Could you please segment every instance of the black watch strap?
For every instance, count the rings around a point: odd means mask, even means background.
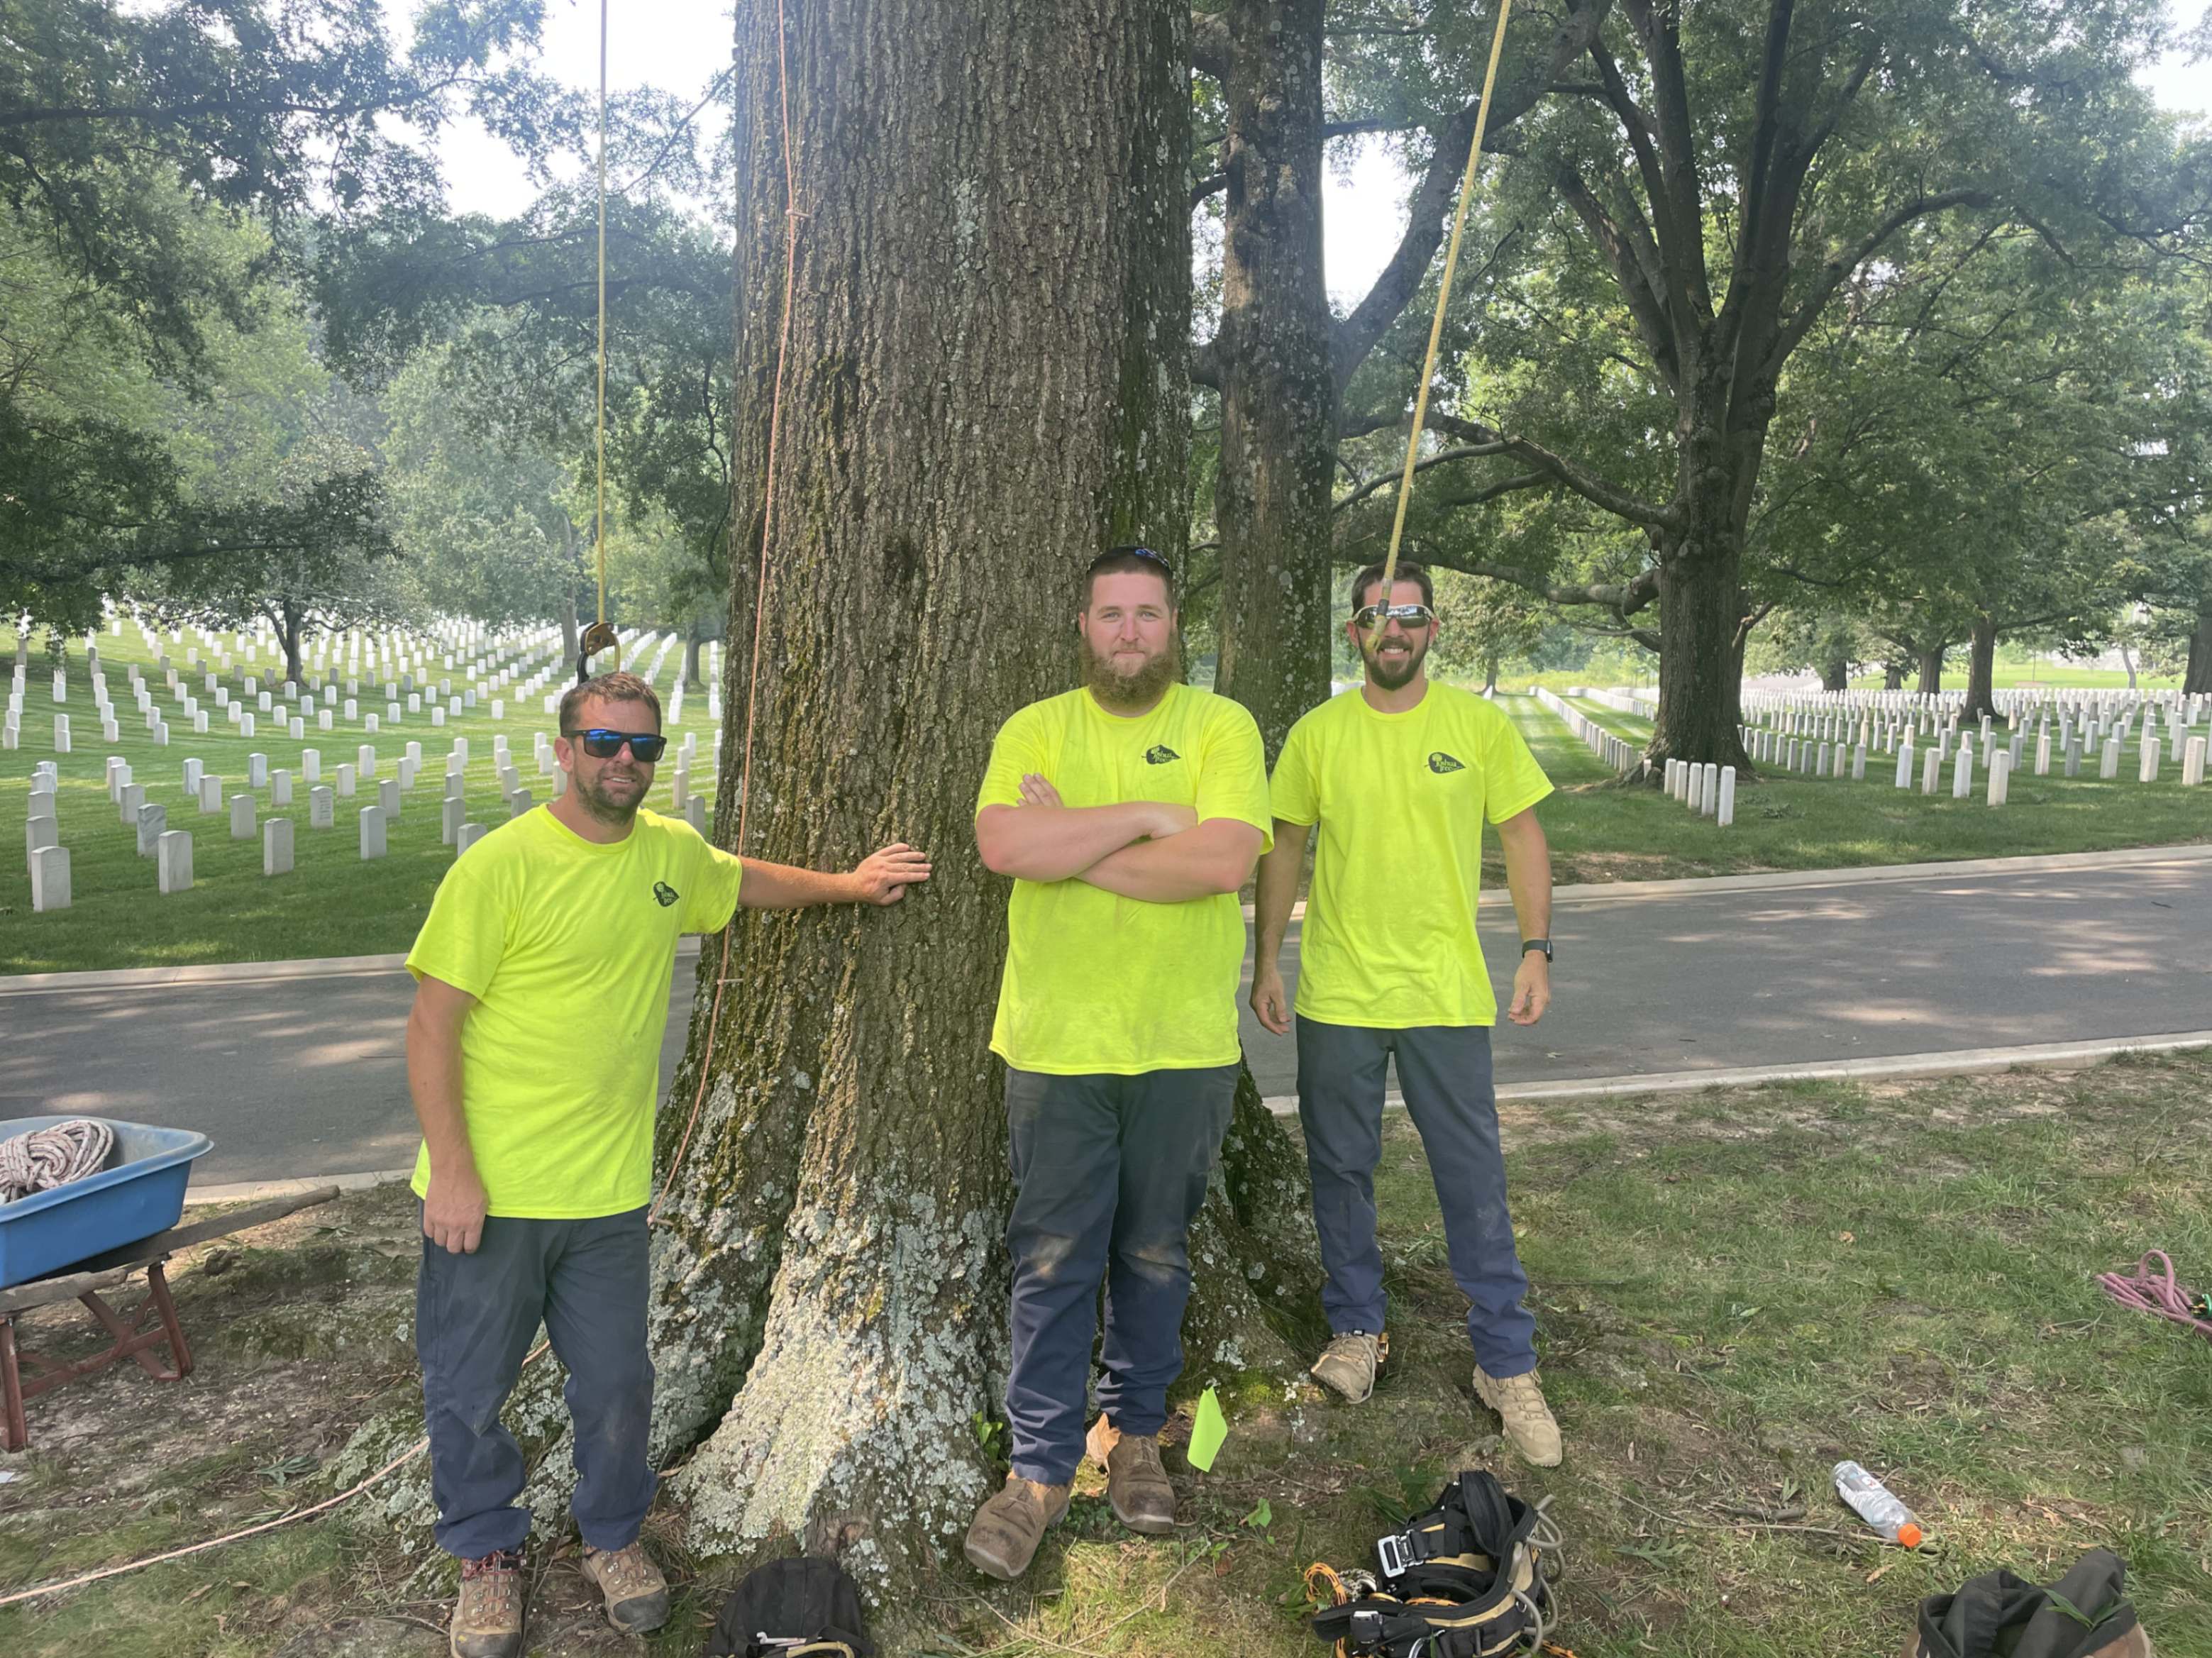
[[[1553,959],[1554,952],[1552,940],[1547,938],[1522,939],[1520,950],[1523,956],[1532,950],[1540,950],[1548,963]]]

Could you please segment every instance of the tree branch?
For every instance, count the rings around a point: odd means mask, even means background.
[[[1794,313],[1779,325],[1761,366],[1765,374],[1777,374],[1845,277],[1863,265],[1898,231],[1922,218],[1960,207],[1987,208],[1995,199],[1990,191],[1977,188],[1961,188],[1917,198],[1893,210],[1878,227],[1847,252],[1831,258]]]
[[[1193,66],[1200,72],[1218,81],[1226,81],[1230,74],[1231,50],[1226,16],[1219,13],[1192,13],[1191,52]]]
[[[1422,562],[1431,566],[1507,582],[1555,604],[1563,605],[1596,604],[1624,618],[1653,604],[1659,593],[1658,573],[1656,568],[1642,572],[1626,582],[1561,583],[1526,568],[1461,557],[1449,552],[1423,547]]]
[[[1432,411],[1427,420],[1431,428],[1471,444],[1501,444],[1504,452],[1535,465],[1571,490],[1620,518],[1647,528],[1672,532],[1680,527],[1678,513],[1649,503],[1528,440],[1508,438],[1475,420]]]
[[[1437,132],[1434,155],[1412,199],[1407,228],[1386,267],[1351,314],[1335,326],[1332,353],[1338,386],[1340,392],[1420,288],[1443,232],[1467,161],[1480,104],[1479,99],[1455,113]],[[1536,72],[1496,88],[1486,126],[1486,143],[1532,108],[1570,64],[1589,49],[1612,0],[1578,0],[1553,35],[1547,60]]]
[[[1505,452],[1505,446],[1501,443],[1457,446],[1418,460],[1413,470],[1417,474],[1441,465]],[[1366,482],[1333,503],[1333,511],[1340,512],[1380,490],[1399,483],[1402,473],[1395,470]],[[1538,475],[1536,483],[1550,482],[1548,475]],[[1468,503],[1455,501],[1454,505]]]

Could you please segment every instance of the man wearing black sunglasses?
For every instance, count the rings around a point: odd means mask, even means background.
[[[991,1048],[1006,1061],[1011,1163],[1018,1189],[1007,1229],[1012,1260],[1012,1352],[1006,1392],[1012,1471],[970,1525],[964,1552],[979,1571],[1011,1580],[1027,1570],[1044,1530],[1066,1513],[1073,1474],[1086,1455],[1106,1467],[1109,1507],[1133,1531],[1171,1532],[1176,1502],[1158,1449],[1168,1388],[1182,1368],[1179,1331],[1190,1284],[1187,1239],[1230,1118],[1240,1061],[1237,1000],[1245,934],[1237,895],[1268,837],[1263,747],[1254,719],[1238,704],[1180,683],[1173,570],[1150,549],[1117,548],[1091,563],[1078,616],[1079,688],[1018,710],[999,731],[977,804],[975,837],[986,866],[1012,878],[1007,952]],[[1098,1418],[1085,1433],[1086,1394],[1101,1280],[1107,1289]]]
[[[658,1059],[679,935],[720,931],[740,904],[763,908],[852,902],[888,906],[931,872],[926,859],[902,844],[880,849],[848,874],[825,873],[739,859],[710,844],[685,822],[643,809],[664,745],[657,695],[637,676],[611,672],[571,689],[562,700],[556,754],[573,786],[471,846],[447,874],[406,963],[419,982],[406,1035],[409,1082],[424,1135],[414,1179],[425,1233],[416,1316],[440,1545],[464,1562],[451,1649],[480,1658],[520,1652],[523,1631],[524,1457],[498,1416],[541,1320],[568,1372],[584,1571],[600,1588],[615,1627],[639,1633],[665,1618],[667,1588],[636,1539],[656,1485],[645,1446],[654,1375],[647,1352],[647,1236]]]
[[[1430,576],[1418,566],[1399,564],[1386,593],[1379,565],[1356,577],[1346,635],[1364,660],[1364,684],[1306,714],[1288,733],[1272,780],[1274,847],[1260,865],[1252,1009],[1279,1035],[1292,1029],[1278,962],[1312,828],[1321,829],[1302,933],[1296,1013],[1299,1105],[1326,1281],[1322,1299],[1334,1333],[1312,1374],[1355,1404],[1369,1398],[1388,1349],[1373,1190],[1388,1066],[1395,1060],[1401,1090],[1431,1163],[1455,1279],[1468,1297],[1474,1393],[1499,1414],[1506,1439],[1528,1462],[1548,1467],[1561,1460],[1559,1436],[1535,1373],[1534,1327],[1512,1232],[1495,1106],[1490,1036],[1498,1012],[1475,926],[1484,823],[1496,829],[1523,942],[1507,1017],[1524,1026],[1540,1019],[1549,1002],[1551,868],[1533,806],[1552,789],[1515,726],[1489,701],[1428,680],[1424,664],[1438,630]]]

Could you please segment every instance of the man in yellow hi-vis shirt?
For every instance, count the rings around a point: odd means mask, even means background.
[[[405,964],[418,981],[405,1039],[409,1082],[424,1136],[412,1187],[423,1206],[416,1326],[440,1546],[463,1562],[448,1643],[455,1658],[505,1658],[523,1649],[526,1462],[499,1415],[541,1321],[567,1370],[583,1571],[602,1591],[611,1622],[629,1633],[653,1629],[667,1613],[666,1585],[636,1540],[656,1484],[646,1449],[654,1373],[647,1351],[647,1227],[658,1058],[679,935],[720,931],[737,908],[896,902],[930,866],[903,844],[878,851],[851,873],[823,873],[738,858],[710,844],[685,822],[641,810],[665,745],[657,694],[635,675],[610,672],[573,688],[562,698],[556,753],[573,786],[477,842],[447,871]]]
[[[971,1525],[964,1552],[979,1570],[1009,1580],[1026,1570],[1045,1528],[1065,1514],[1073,1475],[1086,1451],[1106,1467],[1113,1512],[1140,1533],[1172,1530],[1176,1502],[1157,1448],[1168,1388],[1182,1370],[1180,1327],[1190,1283],[1186,1241],[1229,1122],[1241,1058],[1236,1003],[1245,936],[1237,894],[1269,836],[1263,747],[1255,721],[1240,705],[1179,683],[1173,572],[1155,552],[1125,547],[1100,556],[1087,572],[1079,629],[1086,684],[1018,711],[1000,730],[977,804],[976,837],[986,865],[1013,878],[1008,948],[991,1048],[1006,1061],[1010,1157],[1018,1191],[1007,1230],[1013,1266],[1007,1407],[1013,1469]],[[1098,1420],[1086,1437],[1083,1419],[1100,1279],[1108,1287]]]
[[[1455,1281],[1468,1297],[1476,1394],[1500,1414],[1506,1438],[1528,1461],[1547,1467],[1561,1460],[1559,1436],[1535,1373],[1534,1328],[1512,1234],[1495,1105],[1489,1035],[1498,1013],[1475,926],[1484,822],[1498,831],[1522,942],[1509,1017],[1533,1025],[1549,1005],[1551,877],[1547,844],[1532,808],[1552,788],[1512,723],[1486,699],[1427,681],[1424,662],[1437,629],[1431,579],[1420,567],[1400,564],[1386,594],[1380,565],[1356,578],[1347,635],[1365,660],[1364,684],[1309,712],[1290,731],[1273,774],[1273,847],[1259,871],[1253,1009],[1279,1035],[1291,1028],[1278,963],[1311,826],[1322,830],[1302,932],[1297,1006],[1299,1112],[1308,1148],[1314,1211],[1327,1278],[1322,1298],[1334,1335],[1313,1374],[1356,1404],[1369,1397],[1385,1352],[1385,1304],[1373,1193],[1388,1064],[1395,1055],[1401,1091],[1431,1163]]]

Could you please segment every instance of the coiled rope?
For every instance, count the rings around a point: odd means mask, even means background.
[[[87,1177],[103,1169],[113,1145],[113,1132],[104,1121],[79,1118],[0,1140],[0,1204],[5,1204]]]
[[[2179,1284],[2172,1262],[2164,1252],[2154,1249],[2142,1257],[2132,1275],[2115,1272],[2098,1274],[2097,1281],[2118,1304],[2153,1315],[2191,1329],[2208,1339],[2212,1339],[2212,1306],[2205,1297]]]

